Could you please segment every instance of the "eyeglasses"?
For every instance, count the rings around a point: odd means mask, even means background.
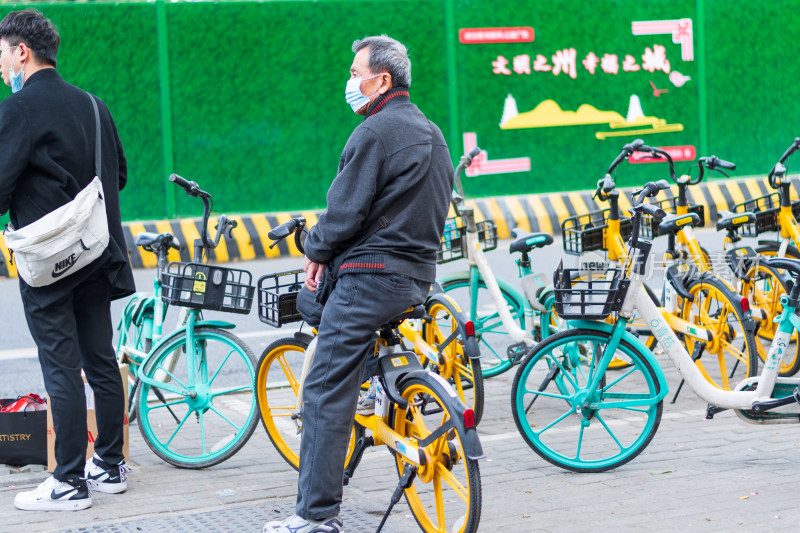
[[[3,48],[0,47],[0,55],[4,52],[8,50],[17,48],[20,45],[12,45],[14,46],[10,46]]]

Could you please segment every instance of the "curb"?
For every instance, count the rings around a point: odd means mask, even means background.
[[[475,207],[476,221],[491,220],[496,224],[499,239],[511,238],[510,230],[517,227],[525,231],[544,232],[556,235],[561,233],[561,222],[566,218],[604,208],[608,205],[592,200],[593,191],[572,191],[566,192],[509,196],[467,200],[466,205]],[[232,237],[224,236],[216,249],[210,252],[210,261],[221,263],[302,255],[297,249],[292,239],[282,241],[272,249],[267,235],[270,230],[296,216],[305,216],[310,227],[316,223],[321,210],[311,211],[242,215],[230,217],[239,223]],[[717,219],[717,211],[733,209],[734,205],[775,192],[769,186],[765,177],[752,177],[733,180],[710,180],[689,188],[689,202],[705,205],[706,226]],[[182,244],[181,251],[171,250],[169,256],[169,261],[191,261],[192,242],[199,237],[200,218],[187,218],[173,221],[127,222],[122,224],[131,263],[134,268],[155,268],[156,256],[137,247],[133,243],[133,236],[144,231],[159,233],[168,231],[174,234]],[[10,260],[10,254],[1,235],[0,238],[0,277],[17,277],[16,267]],[[620,208],[626,211],[630,207],[629,194],[633,189],[625,188],[620,196]],[[791,197],[797,200],[800,189],[800,179],[796,176],[790,179],[794,186]],[[209,221],[209,228],[214,228],[218,218],[212,217]],[[677,196],[677,185],[672,185],[672,194]]]

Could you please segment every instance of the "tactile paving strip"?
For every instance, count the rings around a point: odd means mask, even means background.
[[[235,533],[260,532],[266,520],[280,519],[288,516],[294,512],[294,501],[285,502],[269,502],[265,504],[197,513],[179,514],[160,517],[158,516],[115,524],[99,525],[63,530],[58,533],[191,533],[204,532]],[[373,533],[380,522],[380,517],[374,517],[360,511],[343,506],[341,513],[345,530],[349,533]],[[390,533],[399,533],[385,527],[381,532]]]

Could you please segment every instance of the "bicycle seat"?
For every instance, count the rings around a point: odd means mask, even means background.
[[[516,238],[510,247],[510,252],[528,252],[536,248],[540,248],[552,244],[554,240],[553,236],[547,233],[543,232],[534,233],[528,232],[516,228],[512,230],[512,235]]]
[[[660,235],[676,233],[689,223],[692,226],[696,226],[700,224],[700,217],[695,213],[688,213],[683,215],[671,214],[664,217],[658,226],[658,234]]]
[[[391,320],[386,323],[389,325],[394,325],[404,321],[404,320],[409,319],[422,318],[425,314],[425,306],[421,303],[412,306]]]
[[[761,259],[769,265],[776,268],[790,271],[795,277],[800,275],[800,260],[786,257],[769,257],[771,258]]]
[[[136,246],[139,246],[149,251],[162,247],[166,248],[171,247],[178,249],[180,248],[180,244],[178,240],[175,236],[168,232],[157,234],[149,232],[143,232],[138,234],[134,238],[134,242]]]
[[[755,214],[750,212],[739,213],[735,213],[728,211],[720,211],[718,214],[719,219],[716,227],[717,231],[726,230],[736,230],[742,225],[755,222]]]

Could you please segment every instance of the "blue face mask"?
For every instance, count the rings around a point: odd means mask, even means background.
[[[24,74],[23,66],[22,64],[19,73],[15,73],[14,69],[11,67],[9,67],[9,73],[11,84],[11,88],[13,94],[21,90],[23,86],[23,82]],[[16,51],[14,57],[12,60],[12,66],[17,55]]]
[[[369,97],[364,95],[363,94],[360,89],[361,82],[363,81],[372,79],[381,75],[381,73],[372,77],[364,79],[360,78],[352,78],[346,82],[345,97],[347,102],[351,107],[354,113],[356,112],[369,103],[370,99],[375,93]]]

